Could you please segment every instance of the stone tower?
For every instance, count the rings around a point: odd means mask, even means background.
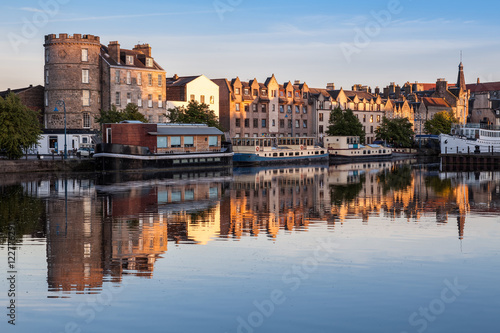
[[[66,34],[52,35],[46,35],[44,44],[45,52],[44,81],[45,85],[45,116],[44,123],[46,129],[64,129],[64,112],[63,105],[56,105],[57,101],[64,100],[66,109],[67,130],[96,130],[100,127],[94,122],[94,116],[99,115],[101,83],[100,76],[100,40],[99,36],[74,34],[73,36]],[[54,111],[56,106],[60,112]]]

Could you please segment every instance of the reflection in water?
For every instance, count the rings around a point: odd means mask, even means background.
[[[96,185],[92,179],[52,179],[29,182],[18,186],[1,187],[0,218],[2,233],[1,242],[5,243],[7,221],[17,221],[18,234],[45,235],[47,240],[48,291],[67,293],[99,293],[105,281],[120,282],[124,274],[149,278],[153,276],[155,262],[168,252],[168,244],[206,244],[215,239],[238,239],[263,235],[272,240],[278,240],[290,231],[305,232],[315,224],[326,223],[333,231],[337,222],[342,224],[351,219],[360,219],[367,224],[373,215],[390,218],[401,217],[418,222],[423,216],[434,217],[437,223],[445,223],[456,218],[459,238],[464,238],[466,218],[471,211],[478,213],[497,213],[500,206],[500,174],[492,172],[476,173],[442,173],[413,165],[412,161],[351,164],[332,166],[317,166],[235,169],[232,175],[212,174],[208,177],[153,179]]]

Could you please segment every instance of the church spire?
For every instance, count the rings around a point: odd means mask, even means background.
[[[462,62],[460,62],[459,67],[459,71],[458,76],[457,83],[456,85],[458,89],[459,87],[461,91],[465,91],[466,89],[465,77],[464,75],[463,66]]]

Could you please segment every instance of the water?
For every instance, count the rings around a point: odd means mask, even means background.
[[[107,175],[103,177],[77,176],[3,180],[0,199],[0,263],[4,276],[0,282],[1,332],[405,332],[497,332],[499,324],[499,299],[500,173],[441,173],[433,167],[421,166],[409,160],[395,163],[384,162],[331,166],[308,166],[250,169],[237,169],[227,174],[214,173],[175,175]],[[15,304],[14,312],[6,307]]]

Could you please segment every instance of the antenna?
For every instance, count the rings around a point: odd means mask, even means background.
[[[460,62],[462,62],[462,50],[460,50]]]

